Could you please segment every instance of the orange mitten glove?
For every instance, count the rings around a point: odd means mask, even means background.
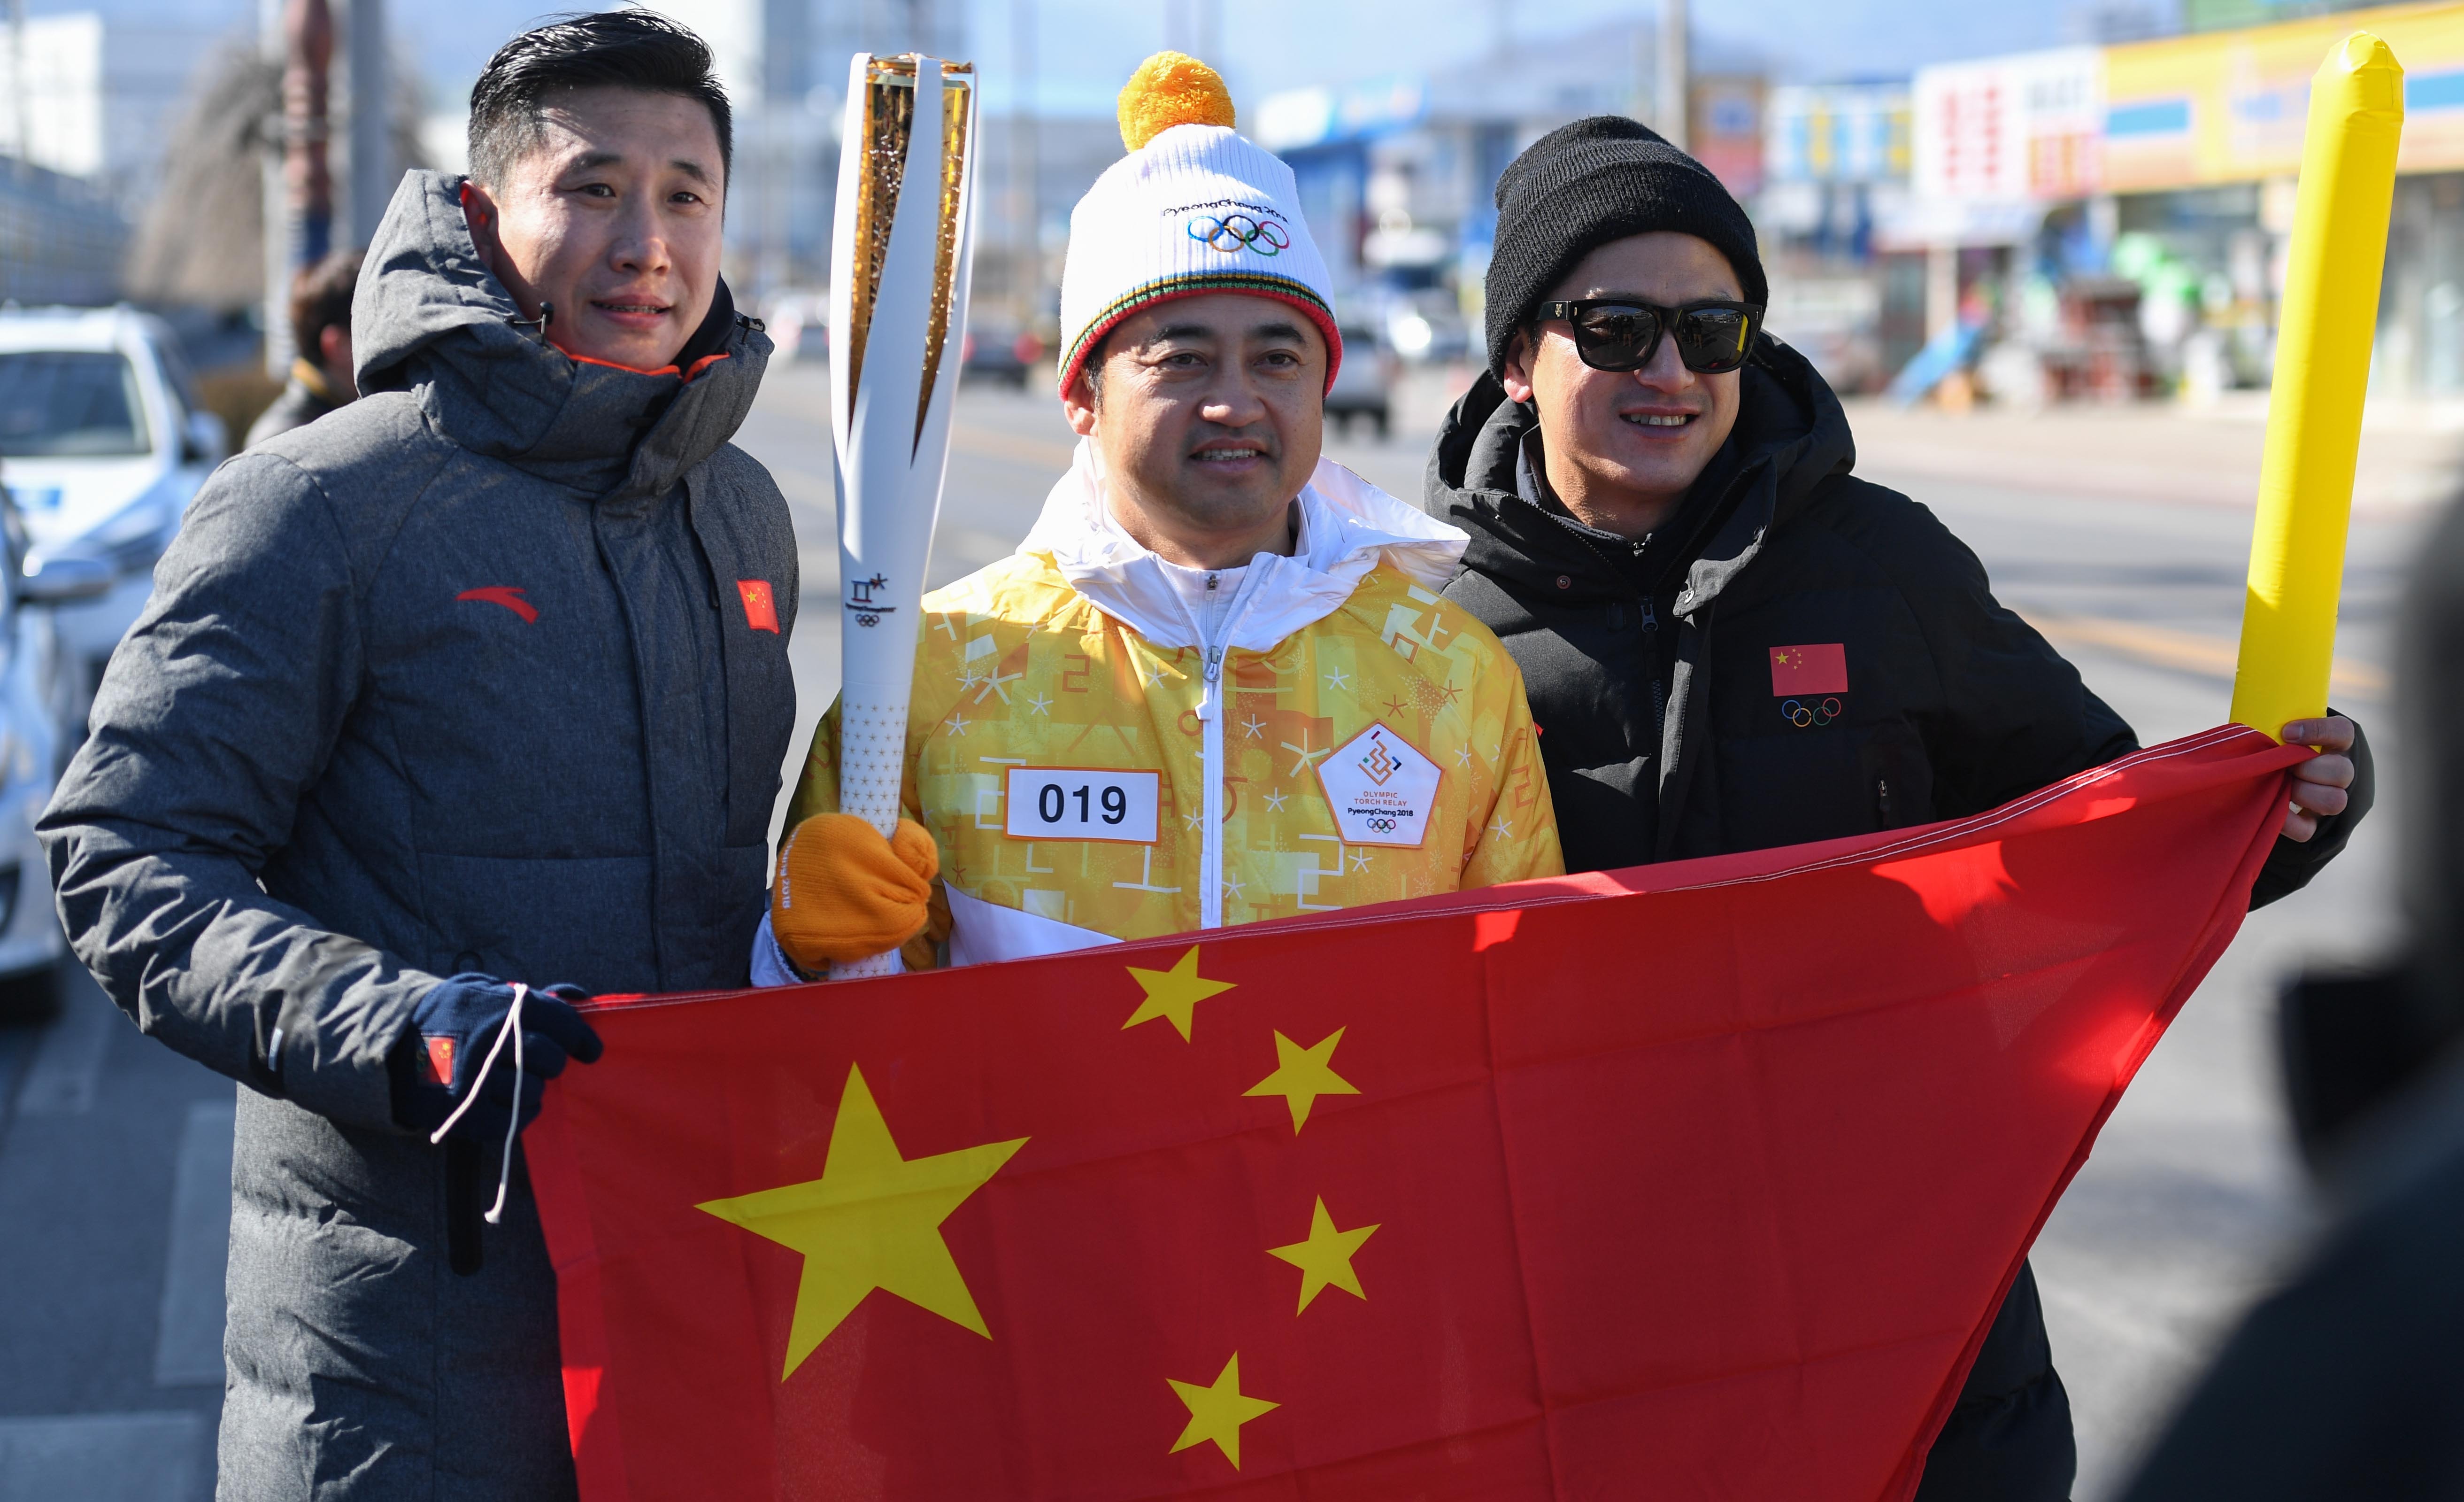
[[[782,952],[800,970],[819,974],[832,961],[853,961],[888,952],[916,936],[926,923],[938,864],[935,844],[926,828],[903,817],[888,841],[861,818],[846,813],[824,813],[807,818],[791,830],[781,849],[771,905],[773,931]]]

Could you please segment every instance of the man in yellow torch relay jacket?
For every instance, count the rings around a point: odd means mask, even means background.
[[[1236,134],[1221,80],[1195,61],[1167,53],[1146,63],[1121,98],[1125,156],[1076,206],[1063,291],[1062,403],[1082,442],[1016,555],[926,599],[907,740],[906,822],[891,841],[837,808],[837,708],[821,724],[790,810],[768,926],[756,941],[756,981],[781,984],[904,941],[909,966],[989,961],[1435,894],[1562,872],[1557,831],[1519,671],[1487,629],[1441,596],[1467,537],[1320,457],[1324,396],[1342,354],[1324,272],[1284,164]]]

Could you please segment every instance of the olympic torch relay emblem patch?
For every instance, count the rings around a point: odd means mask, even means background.
[[[1390,728],[1377,723],[1326,759],[1316,769],[1343,841],[1353,844],[1418,848],[1424,840],[1429,813],[1442,778],[1440,768]]]

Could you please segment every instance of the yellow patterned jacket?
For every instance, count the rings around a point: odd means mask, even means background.
[[[1088,445],[1016,555],[926,597],[909,724],[904,809],[935,836],[952,914],[951,961],[985,961],[1393,900],[1562,872],[1558,838],[1519,669],[1485,626],[1437,594],[1463,549],[1463,535],[1324,461],[1304,492],[1295,557],[1259,556],[1217,607],[1120,532],[1102,509]],[[820,724],[791,806],[789,823],[836,807],[838,709]]]

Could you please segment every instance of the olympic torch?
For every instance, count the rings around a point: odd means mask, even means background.
[[[925,573],[943,481],[969,288],[977,112],[973,67],[916,55],[884,57],[860,53],[852,58],[841,147],[828,328],[833,367],[832,422],[837,463],[843,594],[839,806],[890,835],[899,818],[905,739]],[[895,950],[868,960],[832,965],[833,978],[895,974],[902,968]]]
[[[2333,47],[2312,79],[2231,716],[2233,720],[2277,738],[2285,722],[2325,713],[2345,546],[2404,113],[2404,71],[2385,42],[2368,33],[2354,33]]]

